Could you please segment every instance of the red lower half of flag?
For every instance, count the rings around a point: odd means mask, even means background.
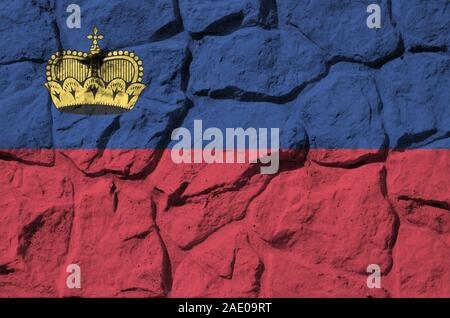
[[[450,151],[445,149],[396,151],[336,150],[282,151],[277,174],[261,174],[259,163],[174,163],[169,150],[6,150],[0,151],[0,197],[0,297],[52,296],[119,297],[450,297],[450,165]],[[375,263],[380,269],[380,286],[369,285],[372,273],[368,268]]]

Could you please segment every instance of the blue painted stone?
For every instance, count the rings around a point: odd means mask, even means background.
[[[407,47],[446,47],[450,46],[450,1],[444,0],[422,1],[424,0],[399,0],[392,1],[394,17],[398,24]]]
[[[81,29],[69,29],[66,25],[66,20],[70,13],[66,13],[66,9],[69,4],[74,3],[72,0],[57,1],[56,13],[62,45],[64,49],[81,50],[89,52],[91,41],[85,37],[91,33],[94,26],[97,26],[104,39],[99,42],[100,47],[104,49],[118,49],[145,43],[167,37],[176,33],[178,30],[173,1],[169,0],[151,0],[147,1],[129,0],[101,1],[93,1],[85,0],[76,2],[81,8],[82,16]]]
[[[57,43],[52,24],[53,20],[52,9],[52,1],[46,0],[31,1],[27,0],[19,0],[15,1],[0,1],[0,63],[5,63],[23,60],[45,60],[57,49]]]
[[[348,158],[317,158],[318,161],[333,162],[354,162],[372,155],[377,155],[385,147],[387,142],[382,121],[382,102],[378,94],[375,80],[367,69],[358,65],[347,63],[340,63],[332,68],[328,76],[307,90],[296,102],[301,111],[301,117],[308,133],[311,149],[357,149],[363,152],[354,154],[350,153]]]
[[[280,132],[279,140],[281,149],[286,150],[299,150],[307,148],[307,136],[296,110],[288,105],[281,106],[272,103],[260,102],[242,102],[230,100],[216,100],[206,97],[198,97],[193,100],[194,106],[189,112],[182,124],[182,127],[186,128],[191,132],[191,136],[194,137],[194,120],[202,120],[203,130],[211,127],[220,128],[225,136],[226,128],[267,128],[269,137],[271,128],[279,128]],[[203,146],[209,143],[209,141],[203,141]],[[177,142],[171,142],[170,147],[171,147]]]
[[[432,140],[450,136],[450,109],[449,105],[450,97],[450,57],[445,54],[427,53],[407,54],[403,59],[398,59],[386,65],[380,72],[377,77],[384,104],[384,118],[385,126],[390,138],[390,147],[402,149],[420,147],[433,147]]]
[[[256,25],[258,21],[260,2],[257,0],[185,0],[180,2],[180,11],[183,19],[185,30],[193,34],[202,33],[224,33],[228,32],[234,28],[242,26]]]
[[[50,112],[49,96],[47,90],[43,85],[45,78],[45,66],[42,64],[37,64],[30,62],[22,62],[0,66],[0,148],[10,148],[14,149],[23,148],[52,148],[52,126]]]
[[[254,28],[245,28],[227,36],[217,37],[206,37],[192,44],[193,60],[190,69],[190,91],[196,94],[211,94],[229,97],[238,96],[246,93],[251,96],[256,95],[273,97],[287,95],[298,87],[315,78],[325,70],[325,64],[322,52],[313,44],[307,40],[288,32],[270,31]]]
[[[304,146],[308,134],[311,149],[328,148],[370,149],[369,156],[378,155],[385,144],[387,134],[391,148],[446,147],[449,139],[449,58],[446,52],[406,54],[391,61],[389,57],[398,47],[399,33],[404,39],[406,48],[445,51],[449,38],[448,0],[427,1],[409,0],[392,1],[393,15],[391,24],[387,1],[378,1],[383,9],[382,30],[369,30],[366,26],[366,5],[377,1],[339,1],[323,0],[277,1],[277,8],[267,13],[271,1],[180,1],[180,11],[172,0],[130,1],[79,1],[82,11],[82,28],[78,30],[66,28],[66,6],[73,1],[38,0],[5,2],[0,3],[0,39],[3,43],[0,55],[1,119],[0,146],[13,148],[84,147],[152,148],[167,144],[167,133],[182,117],[186,110],[185,103],[186,95],[193,100],[194,107],[190,109],[186,120],[204,117],[215,125],[214,115],[219,113],[224,124],[281,127],[282,147]],[[106,38],[100,44],[104,50],[122,48],[137,53],[144,62],[144,81],[148,86],[131,112],[122,115],[89,116],[59,113],[53,106],[50,114],[48,93],[45,87],[45,64],[40,63],[58,49],[56,43],[61,40],[63,48],[89,51],[90,41],[85,38],[95,24]],[[264,24],[263,15],[278,11],[278,26]],[[383,61],[378,69],[363,68],[355,62]],[[336,62],[336,57],[356,63],[339,63],[330,69],[330,61]],[[336,160],[345,164],[362,158],[358,158]],[[52,25],[52,21],[57,21],[61,39]],[[237,20],[227,29],[229,16]],[[197,33],[199,38],[188,36]]]
[[[293,26],[292,32],[296,31],[298,37],[307,37],[319,47],[329,54],[330,58],[343,57],[365,62],[377,62],[396,51],[399,41],[399,34],[392,24],[389,17],[389,7],[386,0],[364,0],[360,1],[350,0],[335,1],[331,0],[302,0],[296,2],[295,6],[288,13],[288,24]],[[374,3],[380,5],[382,9],[382,29],[369,29],[365,23],[369,15],[366,11],[367,6]]]

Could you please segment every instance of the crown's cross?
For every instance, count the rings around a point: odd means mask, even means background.
[[[92,45],[90,48],[90,52],[93,54],[97,54],[100,52],[100,48],[98,44],[98,41],[103,39],[105,37],[102,35],[98,34],[98,30],[97,27],[94,27],[93,30],[93,34],[88,35],[87,38],[92,40]]]

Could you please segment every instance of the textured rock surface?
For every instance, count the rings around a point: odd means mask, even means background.
[[[79,46],[79,43],[88,43],[84,41],[86,35],[84,30],[97,26],[103,33],[109,36],[99,43],[104,46],[113,49],[134,46],[138,44],[144,44],[151,41],[156,41],[168,38],[175,34],[180,30],[181,26],[174,7],[174,2],[170,0],[152,0],[148,1],[128,0],[121,0],[108,3],[101,1],[79,1],[75,2],[82,8],[82,22],[86,29],[68,29],[66,26],[66,17],[69,15],[65,13],[68,4],[75,3],[68,0],[56,1],[55,15],[60,34],[60,40],[63,47],[67,49],[74,49]],[[120,24],[120,28],[114,27]],[[85,50],[89,49],[86,45]]]
[[[245,233],[240,232],[235,228],[227,231],[225,235],[216,235],[203,245],[201,249],[196,249],[183,260],[178,267],[174,277],[174,284],[173,297],[256,297],[259,293],[261,275],[264,269],[263,264],[258,255],[248,242],[248,238]]]
[[[0,97],[0,103],[2,106],[2,119],[10,124],[2,124],[0,127],[0,140],[3,150],[0,150],[0,154],[28,162],[50,165],[53,160],[53,153],[48,151],[43,152],[28,151],[27,148],[51,148],[53,144],[52,137],[52,129],[50,113],[50,100],[48,94],[42,90],[42,75],[45,71],[43,65],[26,61],[10,64],[0,65],[0,89],[2,93]],[[43,110],[39,112],[33,111],[37,107]],[[27,122],[27,125],[22,125],[23,122]]]
[[[280,1],[280,5],[292,5],[287,11],[288,13],[287,24],[299,30],[298,36],[302,36],[309,39],[328,54],[331,58],[338,59],[342,58],[365,62],[376,62],[382,60],[396,51],[399,42],[398,31],[393,27],[392,22],[389,18],[388,1],[376,1],[368,0],[358,1],[348,0],[336,2],[332,1],[323,1],[305,0],[296,2],[295,6],[291,3],[295,1]],[[376,31],[370,29],[363,23],[355,23],[356,20],[365,21],[367,16],[366,11],[368,5],[376,3],[384,7],[382,18],[383,24],[383,28]]]
[[[74,1],[22,0],[0,4],[0,205],[0,297],[24,296],[43,297],[407,297],[450,297],[450,109],[449,0],[360,0],[221,0],[77,1],[82,7],[82,29],[66,28],[66,6]],[[134,50],[145,62],[144,81],[148,86],[131,112],[101,117],[59,113],[52,105],[44,85],[46,59],[59,48],[88,51],[89,45],[85,38],[95,24],[105,36],[101,48]],[[280,128],[281,162],[277,175],[261,175],[257,164],[173,164],[170,153],[172,129],[182,126],[192,130],[195,119],[202,119],[205,127]],[[366,6],[373,2],[382,6],[382,29],[370,30],[366,27]],[[79,264],[82,271],[82,289],[66,288],[67,264]],[[382,289],[368,289],[366,267],[377,263],[382,269]]]
[[[449,135],[450,129],[448,118],[450,118],[450,109],[447,104],[450,97],[450,92],[444,88],[450,86],[450,55],[424,53],[419,55],[413,55],[394,61],[385,67],[379,74],[380,92],[383,96],[384,104],[384,122],[389,134],[392,148],[403,149],[413,147],[419,147]],[[433,90],[438,90],[440,94],[435,94]]]
[[[225,34],[231,32],[237,28],[244,26],[254,25],[257,23],[259,14],[259,1],[251,0],[247,1],[235,0],[224,2],[225,1],[201,0],[187,0],[180,2],[180,9],[185,29],[193,35],[198,37],[206,35],[216,35]]]
[[[207,94],[218,97],[237,97],[242,95],[247,99],[267,96],[268,99],[289,94],[293,90],[318,76],[325,68],[322,52],[310,42],[303,38],[297,37],[292,32],[262,30],[258,28],[245,28],[227,36],[219,37],[206,37],[194,44],[192,49],[193,59],[191,66],[191,73],[190,90],[196,94]],[[226,69],[226,74],[222,71]]]
[[[263,194],[255,200],[250,209],[254,215],[256,232],[273,247],[296,257],[303,262],[312,265],[318,264],[352,272],[363,273],[369,261],[387,270],[391,267],[390,251],[394,238],[395,215],[389,203],[384,196],[381,184],[384,180],[382,164],[367,165],[350,171],[339,169],[321,168],[308,164],[305,168],[288,172],[288,176],[281,174],[274,179]],[[345,229],[352,228],[350,232]]]
[[[310,146],[315,149],[325,149],[321,151],[316,151],[311,154],[311,158],[319,163],[345,166],[357,163],[363,160],[369,160],[378,156],[386,147],[387,138],[384,131],[381,114],[382,102],[378,94],[376,84],[368,71],[350,64],[345,63],[334,66],[331,70],[329,75],[310,90],[300,97],[298,106],[301,110],[301,117],[306,126],[309,137]],[[341,148],[355,150],[342,153],[333,150]],[[349,102],[362,105],[356,109],[348,106]]]
[[[0,4],[0,44],[2,48],[0,54],[0,63],[11,63],[23,60],[32,60],[37,62],[46,60],[57,48],[57,39],[55,38],[53,18],[53,0],[48,0],[26,1],[21,0],[12,2],[3,1]]]
[[[392,1],[393,9],[392,7],[394,21],[398,23],[406,45],[411,48],[418,50],[425,48],[445,49],[450,43],[450,36],[447,30],[450,26],[450,3],[445,0],[427,1],[414,0],[410,1]]]

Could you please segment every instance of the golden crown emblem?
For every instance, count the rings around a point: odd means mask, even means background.
[[[124,112],[132,109],[140,95],[146,86],[141,83],[144,69],[142,60],[132,52],[124,51],[102,52],[97,42],[103,39],[103,35],[99,34],[98,29],[94,26],[93,33],[86,37],[92,41],[90,53],[68,50],[56,52],[49,60],[46,69],[47,81],[45,85],[49,91],[53,102],[56,108],[63,111],[74,112],[80,109],[87,111],[98,109],[107,112]]]

